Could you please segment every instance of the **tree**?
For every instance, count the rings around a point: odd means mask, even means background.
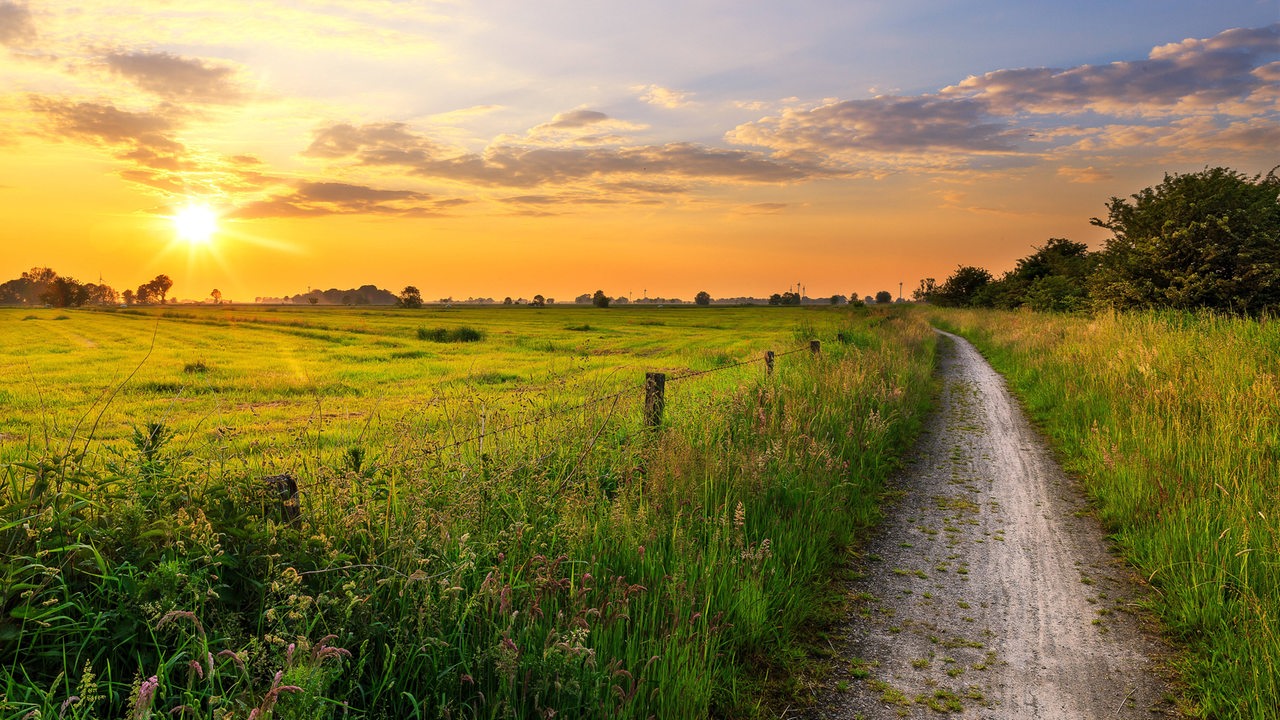
[[[131,306],[135,303],[135,295],[132,290],[126,289],[121,294],[123,301],[126,305]]]
[[[159,300],[160,304],[165,304],[167,300],[167,292],[173,287],[173,280],[164,274],[158,274],[150,283],[153,297],[159,295]]]
[[[403,289],[398,297],[398,306],[411,309],[420,309],[423,305],[423,301],[419,289],[411,285]]]
[[[921,279],[918,286],[913,292],[912,296],[914,301],[921,302],[929,302],[938,289],[935,278],[930,278]]]
[[[513,305],[514,301],[510,296],[506,296],[503,301],[503,305]]]
[[[709,293],[705,291],[699,291],[695,296],[694,303],[699,306],[710,306],[712,299]]]
[[[135,292],[135,303],[139,305],[146,305],[152,302],[153,291],[150,283],[139,285]]]
[[[845,296],[837,294],[833,294],[830,299],[830,305],[838,305],[847,303],[847,299]]]
[[[987,270],[973,266],[958,266],[956,270],[931,297],[931,301],[939,305],[958,307],[968,307],[978,304],[979,291],[992,281],[992,277]]]
[[[530,307],[536,307],[541,308],[546,306],[546,300],[544,296],[540,294],[536,294],[530,303]]]
[[[891,303],[893,299],[892,295],[888,290],[883,290],[876,293],[875,298],[875,302],[879,304]]]
[[[575,304],[590,304],[593,300],[592,295],[588,293],[583,294],[578,296],[574,299]]]
[[[1106,219],[1092,218],[1091,223],[1113,232],[1100,256],[1090,287],[1094,303],[1119,309],[1164,307],[1181,309],[1202,307],[1258,315],[1280,307],[1280,180],[1273,170],[1265,176],[1250,177],[1226,168],[1219,167],[1188,174],[1165,176],[1161,185],[1146,188],[1129,199],[1111,198]]]
[[[604,294],[603,290],[597,290],[592,296],[591,301],[594,306],[598,308],[607,308],[610,302],[610,298]]]
[[[210,295],[212,299],[215,304],[221,304],[222,294],[220,290],[215,288],[211,291]]]
[[[88,288],[72,278],[64,277],[56,277],[47,284],[39,299],[44,303],[54,307],[79,307],[88,302],[90,295]]]

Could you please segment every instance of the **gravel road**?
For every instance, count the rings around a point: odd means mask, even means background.
[[[837,667],[825,681],[817,705],[805,713],[809,718],[908,718],[938,717],[1065,720],[1179,717],[1158,666],[1168,651],[1144,623],[1135,603],[1143,589],[1124,564],[1108,552],[1108,541],[1071,479],[1066,477],[1007,390],[1003,380],[967,341],[945,333],[940,340],[942,392],[939,407],[920,442],[918,458],[895,482],[901,497],[888,508],[885,522],[868,548],[862,577],[853,583],[854,611],[843,647],[835,645]]]

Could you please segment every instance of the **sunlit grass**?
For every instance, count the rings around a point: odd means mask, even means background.
[[[854,533],[875,518],[879,484],[913,438],[931,387],[933,334],[910,315],[793,310],[492,310],[462,312],[197,310],[73,314],[59,326],[0,314],[4,391],[16,410],[5,418],[0,530],[6,616],[0,617],[0,714],[82,717],[167,715],[317,717],[575,717],[690,718],[750,713],[759,701],[757,678],[790,654],[796,631],[819,612],[820,590]],[[663,428],[647,430],[639,420],[643,371],[678,373],[729,368],[669,384]],[[300,486],[300,518],[291,522],[269,477],[286,471]],[[475,328],[482,340],[455,344],[418,339],[418,328]],[[732,363],[794,348],[770,378],[760,362],[733,368]],[[822,339],[822,355],[809,356],[808,339]]]
[[[1170,630],[1191,648],[1183,672],[1207,718],[1275,718],[1280,701],[1280,485],[1280,380],[1276,375],[1280,351],[1280,329],[1275,322],[1181,313],[1153,313],[1092,317],[957,311],[935,314],[939,323],[971,338],[1009,380],[1098,501],[1099,514],[1155,588],[1154,604]]]

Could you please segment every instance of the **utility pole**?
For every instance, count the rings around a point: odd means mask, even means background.
[[[903,288],[903,283],[904,282],[900,281],[899,286],[900,286],[900,290],[898,298],[898,300],[900,303],[903,299],[903,294],[902,296]]]

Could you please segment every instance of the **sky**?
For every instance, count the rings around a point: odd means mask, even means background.
[[[425,298],[573,296],[599,289],[614,297],[766,296],[801,284],[809,297],[911,291],[925,276],[944,280],[959,264],[984,266],[998,276],[1053,236],[1103,246],[1108,232],[1090,224],[1112,197],[1126,197],[1172,174],[1225,165],[1253,176],[1280,164],[1280,0],[895,0],[697,0],[632,2],[545,0],[320,0],[291,3],[202,0],[121,2],[0,0],[0,281],[38,265],[122,290],[167,273],[175,298],[246,300],[328,288],[417,286]]]

